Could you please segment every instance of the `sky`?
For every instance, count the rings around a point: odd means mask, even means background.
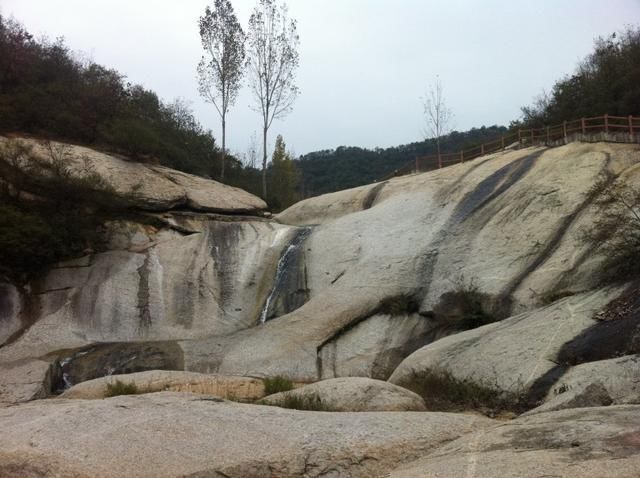
[[[297,19],[301,43],[297,84],[302,91],[290,115],[274,122],[269,132],[270,144],[281,133],[290,149],[298,154],[345,145],[371,148],[395,146],[424,139],[425,122],[421,98],[438,75],[443,86],[445,101],[454,114],[453,127],[460,131],[484,125],[505,124],[520,116],[520,107],[528,104],[544,89],[549,90],[557,79],[572,72],[579,61],[591,52],[594,39],[640,23],[640,0],[288,0],[290,17]],[[165,101],[183,98],[191,105],[197,118],[219,138],[221,125],[217,112],[198,95],[195,69],[202,54],[197,23],[210,0],[0,0],[0,13],[22,22],[32,33],[52,38],[63,36],[72,49],[126,75],[129,80],[153,90]],[[241,155],[248,150],[252,134],[261,139],[261,117],[249,107],[254,102],[246,84],[227,118],[227,143],[230,150]],[[237,15],[244,29],[257,0],[232,0]]]

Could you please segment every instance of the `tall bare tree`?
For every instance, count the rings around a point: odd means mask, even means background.
[[[266,178],[268,131],[274,119],[283,117],[291,111],[294,102],[299,93],[299,89],[295,84],[295,73],[299,63],[299,55],[298,51],[299,37],[295,20],[288,20],[286,5],[278,6],[275,0],[259,0],[250,18],[247,35],[248,49],[247,65],[250,85],[255,101],[255,110],[261,114],[263,126],[263,146],[262,179],[263,198],[267,198],[267,178]]]
[[[220,116],[222,124],[222,160],[220,178],[224,180],[226,153],[226,116],[230,107],[235,103],[241,86],[241,81],[244,70],[245,54],[245,35],[239,23],[229,0],[214,0],[213,10],[207,5],[204,15],[199,19],[199,30],[203,49],[205,50],[197,69],[200,94],[209,102],[213,104]]]
[[[440,139],[451,132],[453,117],[453,113],[446,105],[444,98],[442,84],[438,76],[435,81],[429,88],[423,100],[423,104],[427,127],[425,134],[427,138],[436,138],[438,163],[438,167],[442,168],[441,150]]]

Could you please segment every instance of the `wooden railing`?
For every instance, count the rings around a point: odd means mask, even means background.
[[[555,146],[576,141],[609,141],[631,143],[640,142],[640,117],[630,115],[625,117],[606,114],[602,116],[566,121],[559,125],[530,129],[520,129],[508,133],[492,141],[454,153],[425,156],[417,156],[414,161],[407,163],[381,180],[385,180],[395,176],[399,176],[424,171],[428,171],[472,160],[484,155],[490,154],[505,150],[537,145]]]

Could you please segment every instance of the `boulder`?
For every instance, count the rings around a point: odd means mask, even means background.
[[[640,406],[613,406],[606,407],[573,409],[539,414],[520,418],[490,429],[485,429],[463,437],[443,446],[412,463],[406,464],[386,476],[393,478],[434,478],[457,477],[490,478],[550,477],[565,478],[616,478],[637,476],[640,463]]]
[[[55,366],[49,361],[32,359],[28,359],[16,362],[0,364],[0,407],[6,406],[46,397],[50,395],[57,379]]]
[[[422,411],[426,410],[423,399],[416,394],[408,390],[383,381],[360,377],[346,377],[325,380],[286,392],[282,392],[267,396],[260,402],[270,405],[280,406],[289,398],[304,400],[317,400],[332,411],[350,412],[383,411]]]
[[[7,478],[49,476],[107,478],[125,477],[158,478],[185,476],[252,478],[267,476],[294,477],[368,477],[381,475],[455,438],[491,425],[492,421],[479,417],[441,413],[403,413],[399,412],[343,413],[303,412],[274,407],[227,402],[212,396],[161,392],[134,396],[120,396],[102,400],[42,400],[0,410],[0,475]]]
[[[142,209],[163,211],[178,208],[212,212],[221,212],[229,214],[241,214],[257,212],[268,207],[261,199],[243,190],[220,183],[216,181],[185,173],[162,166],[132,161],[120,156],[109,154],[81,146],[51,142],[51,148],[58,157],[62,158],[73,174],[80,176],[88,169],[97,174],[119,193],[130,196],[136,206]],[[36,140],[23,138],[18,140],[32,147],[33,153],[45,161],[51,161],[49,149],[45,144]],[[0,136],[0,144],[8,140]]]
[[[638,354],[581,364],[571,368],[552,387],[545,398],[545,403],[529,412],[534,413],[571,408],[602,406],[614,404],[640,404],[640,356]]]
[[[215,395],[223,398],[244,401],[253,401],[264,397],[264,385],[262,380],[249,377],[210,375],[180,371],[172,371],[154,370],[129,374],[108,376],[86,381],[73,386],[62,394],[59,398],[78,399],[101,399],[107,397],[107,385],[119,381],[125,384],[131,384],[135,385],[139,393],[149,393],[163,391],[185,392],[197,394]]]
[[[547,392],[569,366],[558,359],[567,343],[598,323],[594,318],[597,312],[623,291],[621,287],[597,290],[565,298],[545,307],[498,322],[441,339],[418,350],[403,361],[389,378],[390,382],[421,393],[429,405],[429,397],[438,397],[437,382],[438,376],[507,394],[519,400],[525,399],[528,404],[543,400]]]

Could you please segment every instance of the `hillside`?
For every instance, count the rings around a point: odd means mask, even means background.
[[[435,140],[426,140],[396,147],[371,149],[341,146],[335,149],[313,152],[301,156],[296,163],[301,172],[300,190],[304,198],[373,183],[390,174],[395,170],[414,160],[418,156],[435,154],[436,148]],[[463,132],[455,131],[443,138],[441,146],[443,153],[457,151],[495,138],[506,132],[507,128],[500,126],[483,127]]]

